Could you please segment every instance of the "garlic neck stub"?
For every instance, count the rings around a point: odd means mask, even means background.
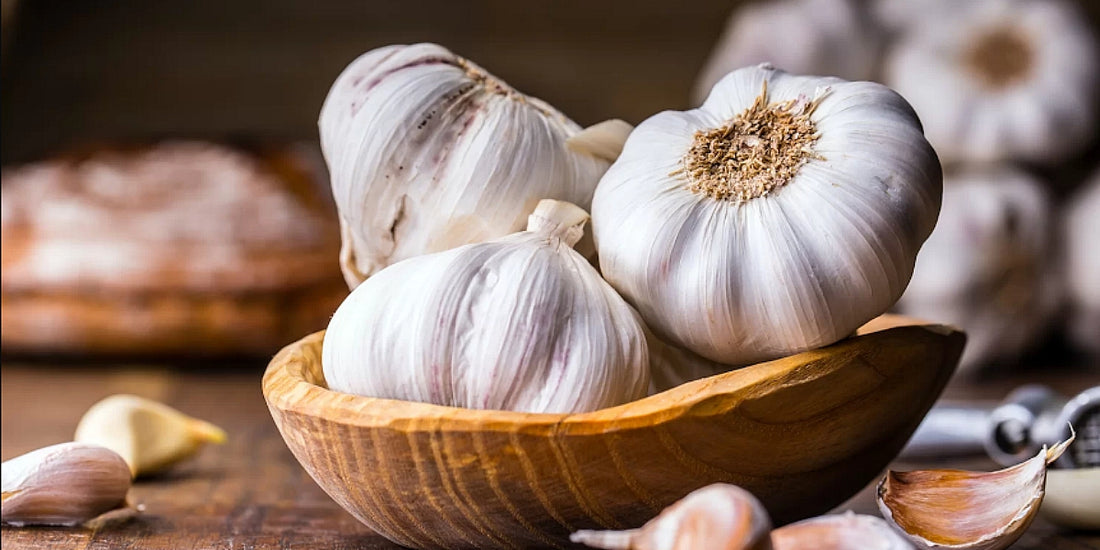
[[[1050,236],[1050,202],[1042,183],[1027,173],[1008,166],[986,166],[952,174],[945,179],[943,208],[936,228],[919,254],[912,280],[897,305],[898,310],[907,315],[951,324],[966,330],[968,341],[960,362],[959,373],[973,373],[998,361],[1014,361],[1047,330],[1060,302],[1061,286],[1053,269],[1055,265]]]
[[[929,139],[946,163],[1019,162],[1055,163],[1077,153],[1090,142],[1095,128],[1096,101],[1100,88],[1100,47],[1086,20],[1073,3],[1060,0],[987,0],[980,2],[951,2],[953,7],[931,11],[931,15],[907,20],[902,26],[901,38],[885,62],[885,82],[907,98],[922,118]]]
[[[521,230],[527,217],[541,198],[561,199],[587,208],[596,184],[610,162],[601,156],[565,143],[582,129],[545,102],[520,93],[471,62],[433,44],[386,47],[370,51],[352,62],[336,80],[322,108],[319,122],[321,141],[343,227],[344,247],[340,262],[351,287],[388,265],[410,257],[503,236]]]
[[[683,112],[665,111],[641,123],[630,136],[621,155],[601,180],[593,201],[593,228],[604,276],[642,315],[650,329],[661,339],[715,362],[736,367],[834,343],[892,306],[907,285],[918,249],[934,226],[941,200],[942,174],[936,155],[923,137],[919,120],[902,98],[883,86],[868,82],[850,83],[838,79],[796,76],[763,65],[737,70],[718,83],[702,108]]]
[[[570,247],[579,240],[588,214],[573,204],[543,200],[529,218],[529,230],[491,241],[413,258],[387,267],[358,286],[335,313],[324,339],[322,362],[328,388],[358,395],[424,402],[466,408],[560,413],[588,411],[632,401],[645,395],[649,383],[648,360],[644,330],[638,315],[599,275],[584,257]]]

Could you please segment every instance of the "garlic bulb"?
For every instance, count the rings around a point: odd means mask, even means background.
[[[1034,458],[1008,468],[994,472],[972,472],[957,470],[926,470],[906,472],[888,471],[877,490],[877,503],[885,519],[922,549],[995,550],[1007,548],[1021,536],[1034,518],[1043,499],[1048,465],[1058,459],[1075,438],[1071,435],[1069,440],[1041,450]]]
[[[391,45],[365,53],[350,64],[336,80],[324,103],[319,120],[321,142],[343,228],[344,248],[340,262],[351,288],[389,264],[411,257],[502,236],[520,230],[540,198],[568,200],[587,208],[596,183],[610,163],[605,159],[566,147],[566,141],[582,129],[545,102],[519,93],[471,62],[435,44]]]
[[[936,155],[924,139],[917,118],[902,98],[879,84],[790,75],[766,65],[737,70],[718,83],[702,108],[684,112],[665,111],[648,119],[631,132],[621,155],[601,180],[593,201],[593,227],[603,275],[641,314],[652,331],[668,342],[720,363],[742,365],[834,343],[890,307],[906,287],[918,249],[935,224],[941,196],[941,170]]]
[[[764,507],[751,493],[733,485],[717,483],[696,490],[670,506],[640,528],[623,531],[602,531],[580,530],[570,536],[571,541],[592,547],[610,550],[688,550],[704,548],[718,550],[772,550],[769,534],[771,521]]]
[[[527,231],[490,241],[405,260],[378,272],[353,291],[335,314],[323,341],[322,366],[329,389],[348,393],[469,408],[561,413],[588,411],[627,402],[645,396],[649,381],[645,338],[639,317],[573,246],[580,239],[588,214],[570,203],[543,200],[530,217]]]
[[[996,360],[1015,358],[1044,333],[1059,302],[1059,283],[1051,271],[1049,232],[1049,201],[1040,183],[1027,174],[1007,166],[975,168],[945,178],[943,206],[937,227],[920,253],[910,286],[897,304],[903,314],[957,325],[968,333],[968,341],[960,362],[959,373],[971,372]]]
[[[45,447],[5,461],[2,466],[2,522],[14,525],[76,525],[123,506],[131,483],[130,471],[124,459],[109,449],[92,444],[70,442]]]
[[[935,12],[914,22],[886,63],[886,83],[907,98],[922,118],[929,139],[946,163],[956,161],[986,162],[1008,160],[1055,162],[1075,153],[1087,142],[1094,127],[1094,105],[1100,77],[1100,62],[1096,42],[1083,15],[1069,3],[1057,0],[989,0],[981,2],[957,2],[959,9]]]
[[[874,75],[879,49],[879,37],[857,0],[776,0],[739,6],[733,13],[698,78],[693,96],[698,104],[705,100],[714,84],[731,71],[743,67],[767,62],[793,74],[809,74],[840,77],[849,80],[868,80]]]
[[[1069,335],[1082,348],[1100,355],[1100,246],[1097,242],[1100,231],[1100,171],[1098,171],[1084,189],[1077,196],[1072,197],[1065,223],[1066,261],[1067,290],[1070,299]]]
[[[950,17],[950,10],[958,10],[968,3],[957,0],[868,0],[870,11],[878,25],[890,31],[902,32],[911,27],[921,18],[939,18]]]
[[[816,550],[910,550],[914,547],[904,538],[892,529],[888,523],[881,518],[847,512],[848,513],[820,516],[789,524],[772,531],[771,539],[774,550],[799,550],[812,548]]]

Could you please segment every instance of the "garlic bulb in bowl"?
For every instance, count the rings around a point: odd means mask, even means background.
[[[569,201],[588,208],[596,182],[610,164],[607,160],[568,148],[565,141],[582,129],[545,102],[516,91],[471,62],[435,44],[392,45],[367,52],[351,63],[336,80],[324,103],[319,120],[321,140],[343,229],[342,269],[351,288],[389,264],[421,254],[436,252],[509,234],[523,228],[526,218],[542,197]]]
[[[941,198],[941,167],[914,113],[900,96],[879,84],[790,75],[766,65],[737,70],[719,82],[701,108],[683,112],[665,111],[643,122],[629,136],[621,155],[601,180],[593,200],[593,229],[604,277],[640,311],[649,328],[662,339],[716,362],[739,366],[833,343],[892,306],[907,285],[918,249],[934,226]]]
[[[834,76],[850,80],[870,79],[878,61],[879,37],[858,0],[776,0],[739,6],[730,17],[723,32],[700,74],[693,94],[698,103],[702,102],[716,83],[729,72],[742,67],[767,62],[792,73]]]
[[[324,339],[322,355],[323,373],[330,389],[346,393],[469,408],[540,412],[583,412],[624,403],[645,396],[649,381],[645,335],[638,314],[605,282],[585,258],[571,247],[581,238],[588,214],[573,204],[544,199],[530,217],[528,230],[495,240],[408,259],[382,270],[355,289],[334,315]]]
[[[1059,0],[991,0],[980,2],[954,2],[960,7],[914,21],[886,62],[886,82],[909,100],[923,120],[929,139],[945,162],[961,161],[976,162],[1014,161],[1055,162],[1077,153],[1090,137],[1095,125],[1095,100],[1100,82],[1100,64],[1096,41],[1082,14],[1070,4]]]
[[[1040,336],[1047,327],[1059,301],[1059,284],[1051,271],[1049,201],[1040,182],[1026,173],[1007,166],[975,168],[945,178],[943,206],[937,227],[920,253],[912,280],[906,292],[898,302],[898,309],[905,314],[950,323],[966,331],[969,338],[959,366],[959,373],[969,373],[997,359],[1013,360]]]
[[[1083,349],[1100,354],[1100,245],[1096,242],[1100,234],[1100,171],[1097,171],[1083,190],[1071,198],[1064,228],[1067,291],[1070,301],[1069,335]]]

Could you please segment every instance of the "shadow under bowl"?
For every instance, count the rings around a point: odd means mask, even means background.
[[[635,402],[583,414],[540,414],[468,409],[350,395],[327,390],[321,366],[322,331],[285,347],[271,362],[263,378],[263,391],[274,420],[289,448],[315,481],[341,506],[372,529],[398,544],[416,548],[571,547],[569,532],[590,528],[619,529],[637,527],[694,489],[720,481],[748,489],[763,502],[777,525],[824,513],[864,488],[898,453],[941,392],[956,367],[966,336],[952,328],[886,314],[865,326],[855,336],[826,347],[690,382]]]

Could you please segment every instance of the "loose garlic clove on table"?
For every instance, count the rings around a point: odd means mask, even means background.
[[[875,83],[790,75],[765,64],[732,72],[716,85],[702,108],[683,112],[667,111],[645,120],[629,135],[621,155],[600,181],[593,200],[593,228],[603,276],[637,309],[657,337],[713,361],[737,367],[831,344],[887,310],[905,290],[920,246],[932,231],[940,206],[942,175],[936,155],[923,136],[919,120],[902,97]]]
[[[121,456],[107,448],[85,443],[69,442],[42,448],[6,461],[2,465],[2,522],[14,525],[77,525],[125,505],[126,495],[131,485],[130,469]]]
[[[225,432],[212,424],[186,415],[168,406],[152,400],[132,395],[113,395],[102,400],[91,407],[81,419],[75,433],[74,440],[103,446],[116,452],[125,459],[135,477],[159,472],[195,454],[207,443],[223,443],[226,439]]]
[[[772,531],[771,536],[773,550],[910,550],[914,547],[904,538],[892,529],[888,523],[882,519],[874,516],[858,515],[850,512],[845,514],[828,515],[812,518],[784,526]]]
[[[688,550],[705,548],[716,550],[768,550],[772,548],[768,533],[772,524],[764,507],[752,494],[736,486],[725,484],[713,484],[694,491],[664,510],[656,517],[640,528],[624,531],[598,531],[584,530],[573,533],[570,538],[573,542],[608,550]]]
[[[955,470],[929,470],[905,472],[889,471],[878,487],[877,502],[884,517],[921,549],[999,550],[1008,547],[1020,537],[1031,523],[1043,499],[1048,465],[1056,460],[1075,439],[1072,435],[1069,440],[1041,450],[1034,458],[1014,466],[990,473]]]

